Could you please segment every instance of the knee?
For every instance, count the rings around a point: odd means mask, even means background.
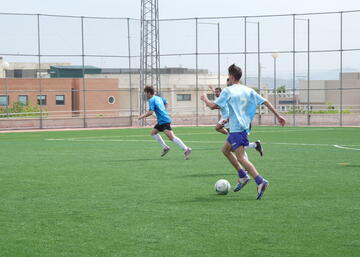
[[[222,149],[222,153],[226,156],[228,156],[230,154],[230,150],[224,147]]]

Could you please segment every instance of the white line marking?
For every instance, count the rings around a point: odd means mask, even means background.
[[[337,145],[332,145],[337,148],[351,150],[355,150],[360,151],[360,149],[348,147]]]
[[[149,140],[139,139],[110,139],[102,138],[104,139],[98,138],[91,139],[85,138],[58,138],[56,139],[47,139],[45,140],[58,141],[64,141],[85,142],[149,142],[153,143],[155,141],[150,139]],[[360,147],[360,145],[348,145],[342,146],[330,144],[315,144],[297,143],[275,142],[271,143],[265,143],[263,144],[270,145],[282,145],[303,146],[324,146],[326,147],[333,146],[337,148],[343,149],[356,150],[360,150],[360,149],[355,148],[351,148],[351,146],[354,147]],[[190,143],[211,144],[222,144],[226,141],[225,140],[217,141],[202,141],[188,140],[185,142]]]
[[[147,134],[141,134],[139,135],[125,135],[105,136],[88,137],[68,138],[54,138],[44,139],[46,140],[50,140],[55,141],[60,140],[58,141],[64,140],[68,140],[89,139],[94,139],[119,138],[140,137],[149,137],[149,135]],[[315,128],[313,129],[277,129],[259,130],[252,132],[255,133],[273,133],[290,132],[309,131],[313,132],[314,131],[323,131],[334,130],[334,128],[321,128],[317,129]],[[209,132],[205,133],[177,133],[176,135],[186,136],[189,135],[217,135],[217,133],[213,132]]]

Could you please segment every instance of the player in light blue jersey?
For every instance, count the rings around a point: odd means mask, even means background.
[[[220,119],[216,125],[215,130],[223,134],[228,135],[230,130],[229,127],[228,116],[229,118],[229,109],[227,104],[222,108],[220,108]],[[258,140],[254,142],[249,142],[249,145],[245,147],[246,149],[253,148],[258,152],[259,152],[260,156],[263,156],[263,148],[261,144],[260,140]],[[214,89],[210,84],[209,87],[216,97],[217,98],[220,96],[222,89],[218,87]],[[226,84],[227,86],[231,85],[229,83],[229,79],[227,79]]]
[[[160,132],[164,132],[168,138],[179,146],[184,152],[186,160],[189,160],[192,149],[186,146],[180,138],[176,137],[171,127],[171,119],[168,114],[166,109],[167,103],[166,99],[158,96],[154,96],[154,89],[149,86],[144,87],[144,92],[148,100],[149,106],[149,111],[138,118],[140,120],[146,117],[152,116],[155,111],[157,123],[151,132],[151,136],[163,147],[163,151],[161,155],[162,156],[166,155],[170,150],[170,147],[166,144],[162,138],[158,133]]]
[[[249,145],[248,136],[249,126],[255,115],[257,105],[264,104],[274,113],[278,120],[280,125],[284,126],[286,121],[275,109],[270,102],[269,102],[252,89],[242,85],[239,82],[242,75],[241,68],[233,64],[228,68],[229,76],[229,81],[231,85],[223,90],[219,98],[214,102],[209,101],[205,94],[201,98],[210,109],[218,109],[222,108],[227,104],[229,108],[229,121],[230,133],[222,149],[223,153],[234,167],[237,170],[239,178],[238,183],[234,190],[236,192],[240,190],[249,182],[250,178],[245,171],[246,170],[254,178],[257,185],[257,195],[256,199],[261,199],[269,184],[269,182],[260,175],[253,164],[245,157],[245,146]],[[232,154],[231,150],[235,152],[236,157]]]

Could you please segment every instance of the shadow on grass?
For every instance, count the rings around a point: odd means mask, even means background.
[[[113,163],[130,162],[135,162],[140,161],[141,163],[141,161],[145,162],[149,161],[153,162],[154,161],[173,161],[169,159],[164,159],[160,158],[156,159],[152,158],[141,158],[135,159],[135,158],[133,159],[123,159],[107,161],[109,163]]]
[[[360,168],[360,165],[352,164],[348,164],[350,165],[343,165],[344,168]]]
[[[176,202],[179,203],[207,203],[223,201],[237,201],[235,202],[242,201],[252,201],[255,199],[240,197],[239,195],[235,195],[235,193],[230,193],[227,195],[218,195],[214,193],[214,194],[206,196],[199,197],[195,197],[190,199],[179,201]]]

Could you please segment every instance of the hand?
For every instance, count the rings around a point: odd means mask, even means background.
[[[212,85],[208,85],[209,89],[212,90],[213,90],[213,89]]]
[[[228,118],[227,120],[223,120],[221,123],[221,125],[223,125],[224,126],[227,122],[228,124]]]
[[[283,126],[284,126],[286,122],[285,118],[281,116],[278,117],[278,121],[282,127]]]
[[[200,98],[202,101],[206,101],[207,100],[207,96],[204,94],[203,95],[202,94]]]

